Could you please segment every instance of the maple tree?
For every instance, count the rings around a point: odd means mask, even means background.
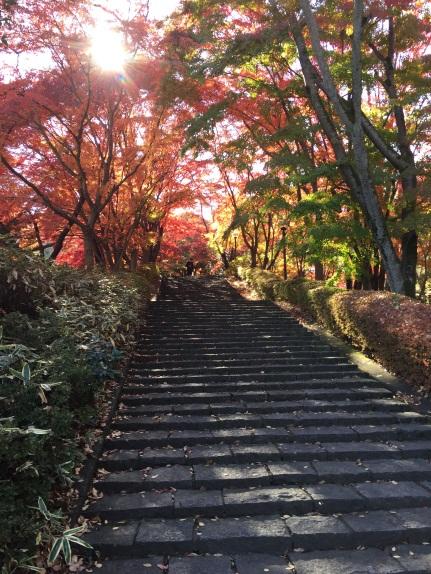
[[[60,1],[50,14],[39,0],[13,4],[9,48],[22,55],[37,54],[49,62],[36,70],[19,68],[5,77],[1,89],[0,136],[2,208],[0,217],[5,230],[15,230],[22,244],[56,260],[115,270],[161,259],[164,240],[173,245],[188,237],[186,228],[170,215],[177,208],[195,209],[199,202],[211,207],[215,220],[203,222],[197,243],[208,242],[226,268],[236,256],[246,257],[251,265],[281,271],[283,250],[287,250],[289,274],[309,274],[336,282],[344,278],[348,287],[381,289],[387,284],[393,291],[415,295],[418,274],[422,297],[428,274],[427,229],[429,225],[428,168],[430,132],[429,63],[430,14],[426,6],[413,0],[349,2],[312,4],[307,0],[240,1],[186,0],[168,23],[159,27],[149,20],[147,2],[135,2],[126,19],[113,11],[109,12],[132,57],[121,73],[106,73],[97,66],[88,47],[90,29],[96,24],[93,9],[87,2]],[[282,239],[282,227],[287,228],[287,240]]]
[[[417,213],[418,178],[424,163],[417,152],[413,154],[417,142],[429,137],[428,121],[417,122],[418,115],[430,105],[424,90],[430,79],[420,73],[428,59],[423,52],[429,37],[429,14],[420,3],[393,2],[385,6],[375,3],[348,2],[341,14],[338,4],[323,3],[313,10],[309,2],[186,2],[181,24],[183,37],[193,40],[184,58],[186,73],[208,84],[218,79],[221,88],[194,125],[191,142],[197,146],[222,122],[240,108],[245,128],[266,155],[270,175],[279,177],[280,167],[284,184],[294,169],[296,177],[309,180],[301,193],[308,194],[341,186],[348,190],[357,206],[362,225],[368,229],[377,250],[365,266],[368,274],[384,266],[391,290],[414,295],[416,281]],[[318,140],[310,139],[310,132],[296,114],[308,119]],[[358,219],[358,210],[354,206],[352,216]],[[259,107],[259,118],[253,111]],[[278,195],[284,194],[282,185]]]
[[[187,201],[187,193],[181,180],[181,114],[176,114],[158,99],[158,88],[162,72],[150,53],[158,36],[152,31],[144,15],[135,14],[131,24],[123,23],[124,33],[128,32],[128,50],[136,54],[141,50],[146,50],[128,66],[123,76],[102,73],[94,64],[81,28],[91,22],[91,16],[84,14],[73,27],[58,24],[47,40],[43,35],[40,39],[51,60],[50,69],[4,83],[1,91],[2,109],[0,116],[1,134],[1,159],[4,169],[2,181],[5,190],[25,212],[28,201],[32,202],[32,219],[38,245],[42,248],[43,244],[51,246],[50,256],[55,259],[62,250],[67,237],[78,229],[83,241],[84,261],[88,269],[96,265],[117,270],[125,263],[133,269],[138,258],[144,261],[156,261],[163,232],[163,220],[173,208]],[[10,190],[11,177],[15,179]]]

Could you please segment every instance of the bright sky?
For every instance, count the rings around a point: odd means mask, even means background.
[[[179,5],[181,0],[149,0],[150,14],[150,18],[158,20],[162,20],[169,16]],[[51,65],[51,58],[38,53],[37,59],[32,55],[25,54],[20,56],[19,60],[21,70],[23,71],[34,68],[39,69],[48,69]],[[96,49],[96,59],[99,59],[99,55],[106,58],[109,57],[111,64],[115,64],[115,68],[119,66],[121,62],[115,62],[114,51],[115,46],[111,38],[109,53],[104,53],[107,50],[102,41]],[[99,0],[97,4],[120,12],[125,5],[130,3],[123,0]],[[3,52],[2,57],[1,67],[9,67],[14,68],[17,63],[17,57],[13,54],[4,54]],[[131,0],[131,5],[135,2],[139,3],[141,0]],[[4,71],[4,77],[8,78],[8,73]]]
[[[179,4],[179,0],[150,0],[150,14],[152,18],[159,19],[163,19],[168,16],[176,9]]]

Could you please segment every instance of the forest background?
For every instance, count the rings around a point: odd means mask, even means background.
[[[430,4],[416,1],[334,2],[239,2],[185,1],[167,21],[152,19],[148,2],[110,3],[99,9],[90,4],[61,2],[48,14],[37,0],[20,3],[6,3],[3,15],[5,65],[1,95],[1,223],[22,245],[58,262],[117,270],[157,261],[169,268],[180,268],[189,256],[216,269],[241,255],[251,267],[282,271],[283,249],[287,251],[288,274],[312,276],[359,289],[384,289],[427,299],[431,244],[429,172],[430,106]]]

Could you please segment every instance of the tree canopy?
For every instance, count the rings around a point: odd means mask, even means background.
[[[1,15],[5,62],[0,93],[1,225],[16,237],[21,246],[61,262],[113,270],[132,269],[146,262],[167,262],[170,269],[178,268],[189,255],[228,267],[236,260],[281,273],[286,252],[288,275],[310,275],[336,283],[344,280],[348,287],[383,289],[425,298],[430,270],[430,63],[431,9],[426,3],[410,0],[354,0],[350,1],[268,0],[183,0],[171,17],[162,22],[152,19],[147,1],[135,1],[119,8],[108,1],[98,8],[87,2],[59,1],[48,12],[38,0],[5,3]],[[95,34],[106,42],[95,56]]]

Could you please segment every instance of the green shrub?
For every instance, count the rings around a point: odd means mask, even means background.
[[[266,299],[273,300],[275,296],[274,290],[275,286],[279,281],[279,279],[276,275],[271,272],[257,268],[246,270],[245,277],[248,282],[257,293]]]
[[[0,281],[6,278],[0,289],[0,303],[3,314],[0,320],[0,405],[0,553],[6,557],[2,572],[12,571],[15,564],[34,553],[44,525],[41,513],[36,508],[39,495],[46,501],[53,489],[60,489],[71,482],[71,472],[82,456],[80,439],[97,421],[96,404],[105,382],[116,375],[120,360],[134,343],[134,331],[145,300],[151,296],[158,280],[157,269],[153,266],[138,274],[104,275],[100,273],[88,273],[54,265],[18,249],[0,246]]]
[[[350,341],[354,346],[373,356],[388,369],[412,384],[419,385],[431,390],[431,307],[406,297],[387,292],[361,291],[347,291],[318,282],[302,278],[283,281],[274,275],[258,269],[242,269],[241,273],[251,286],[263,296],[282,301],[287,301],[299,307],[319,323]]]

